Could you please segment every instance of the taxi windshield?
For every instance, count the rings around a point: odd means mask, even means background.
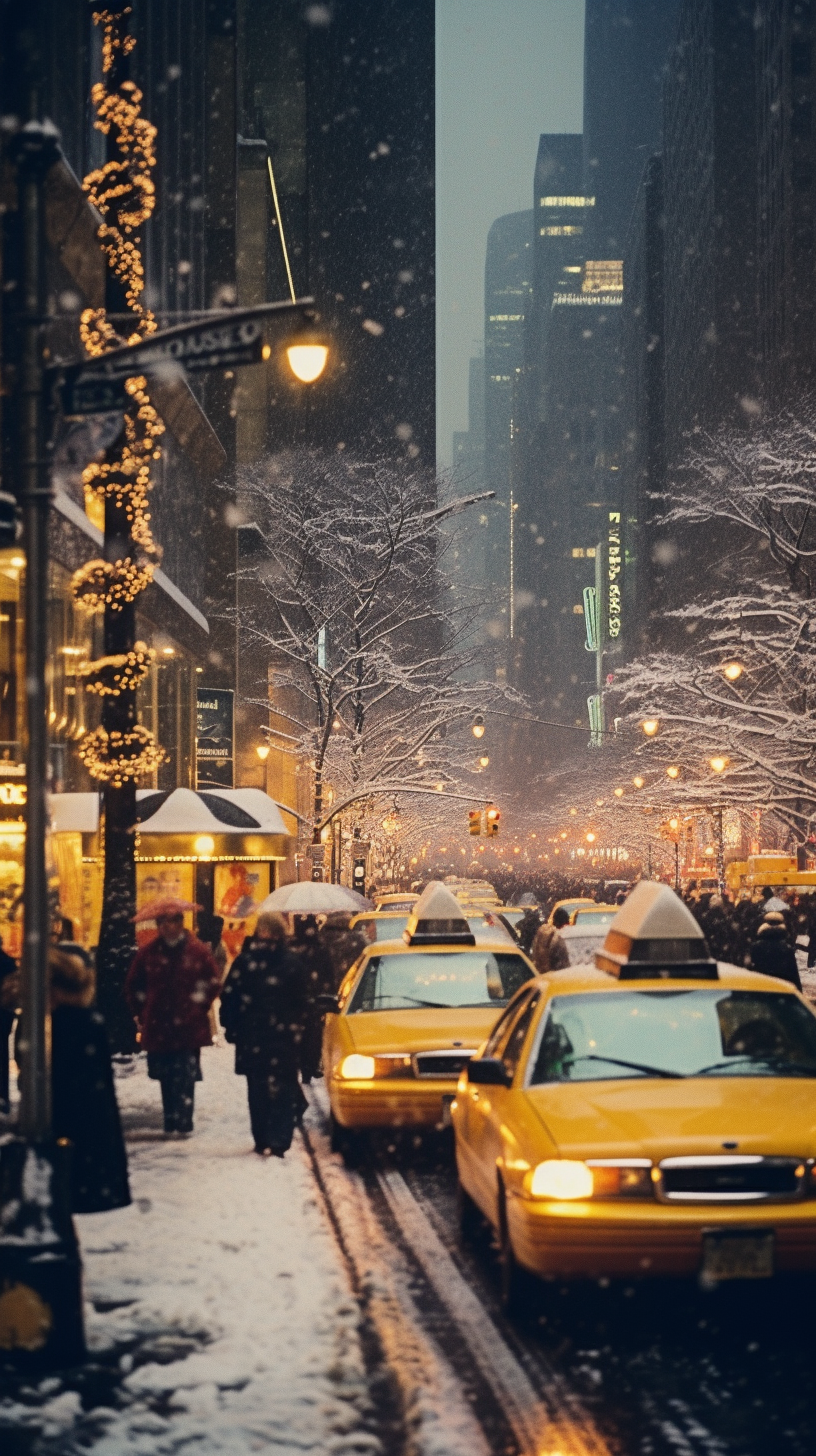
[[[706,988],[693,990],[605,992],[554,997],[530,1080],[531,1084],[644,1077],[751,1076],[816,1077],[816,1016],[792,994]]]
[[[474,950],[452,952],[409,952],[404,954],[375,956],[370,959],[350,1004],[347,1014],[370,1011],[424,1008],[488,1007],[502,1008],[534,972],[520,955]]]

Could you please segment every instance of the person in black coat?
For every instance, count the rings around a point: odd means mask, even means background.
[[[0,939],[0,1113],[8,1113],[10,1109],[9,1096],[10,1092],[9,1079],[9,1041],[15,1016],[18,985],[16,961],[3,950]]]
[[[795,951],[788,937],[784,916],[779,912],[770,912],[765,915],[755,941],[750,945],[749,956],[750,968],[767,975],[778,977],[794,985],[798,990],[802,989]]]
[[[286,928],[282,917],[274,913],[260,913],[255,931],[234,962],[221,992],[220,1018],[228,1042],[236,1046],[235,1073],[246,1077],[251,1128],[257,1154],[283,1156],[291,1145],[297,1113],[303,1101],[298,1081],[300,1046],[306,1014],[306,991],[303,966],[298,958],[290,954],[286,945]]]
[[[318,998],[335,990],[332,963],[322,942],[317,917],[311,914],[296,916],[294,934],[291,944],[292,954],[300,961],[306,993],[306,1012],[301,1047],[301,1074],[304,1085],[309,1085],[312,1079],[321,1075],[321,1062],[324,1015]]]
[[[52,1123],[54,1139],[68,1139],[71,1144],[71,1204],[73,1213],[89,1213],[124,1207],[130,1204],[127,1158],[116,1097],[110,1051],[104,1019],[94,1007],[95,977],[87,952],[75,945],[49,948],[51,992],[52,1082]]]

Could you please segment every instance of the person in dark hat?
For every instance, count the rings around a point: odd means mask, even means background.
[[[788,938],[784,915],[780,912],[772,911],[766,913],[758,931],[757,938],[749,948],[749,969],[787,981],[801,991],[802,987],[795,951]]]

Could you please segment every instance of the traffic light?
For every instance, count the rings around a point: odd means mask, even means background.
[[[470,835],[478,837],[481,833],[481,810],[473,810],[468,812],[469,830]]]
[[[353,858],[352,883],[353,889],[360,894],[364,895],[365,891],[366,858],[361,856]]]
[[[486,812],[486,833],[489,838],[497,835],[499,831],[499,824],[501,815],[499,810],[494,806],[490,806]]]

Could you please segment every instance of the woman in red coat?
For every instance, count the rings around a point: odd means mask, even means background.
[[[212,1044],[208,1013],[211,1004],[220,991],[220,972],[208,948],[183,928],[183,908],[175,901],[164,902],[155,918],[159,935],[138,952],[125,979],[124,995],[141,1031],[141,1045],[148,1053],[148,1077],[160,1081],[166,1136],[189,1136],[193,1129],[194,1085],[200,1078],[200,1047]]]

